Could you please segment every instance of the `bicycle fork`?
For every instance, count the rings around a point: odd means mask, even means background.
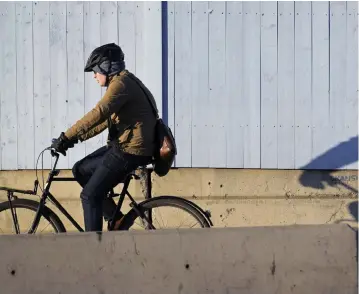
[[[28,232],[28,234],[32,234],[35,233],[37,228],[40,221],[41,215],[42,217],[41,213],[42,209],[45,204],[46,198],[46,197],[43,193],[43,197],[41,197],[38,208],[37,209],[35,217],[33,222]]]

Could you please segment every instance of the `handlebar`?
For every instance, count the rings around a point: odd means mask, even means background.
[[[60,156],[60,152],[59,154],[55,149],[51,147],[48,147],[44,149],[43,152],[47,150],[50,151],[52,157],[55,157],[55,160],[52,170],[55,170],[58,161]]]
[[[47,147],[46,149],[45,147],[45,150],[49,150],[51,153],[52,157],[54,157],[58,158],[60,156],[60,152],[59,154],[55,149],[51,147]]]
[[[57,158],[61,155],[57,152],[56,151],[54,148],[49,147],[50,152],[51,150],[51,154],[53,157],[57,157]]]

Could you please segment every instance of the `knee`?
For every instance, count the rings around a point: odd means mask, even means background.
[[[97,205],[96,196],[93,192],[88,189],[87,190],[86,185],[82,190],[80,194],[80,198],[82,201],[82,202],[90,204],[91,206],[95,206]]]
[[[81,178],[81,174],[80,170],[81,162],[79,161],[75,163],[72,169],[72,173],[75,179],[77,180]]]

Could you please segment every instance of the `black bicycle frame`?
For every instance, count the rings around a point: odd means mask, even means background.
[[[52,156],[56,158],[53,168],[50,172],[44,188],[34,220],[29,231],[30,234],[35,232],[40,220],[42,213],[42,211],[45,206],[46,200],[49,199],[59,210],[76,228],[79,232],[84,232],[84,230],[76,221],[49,191],[53,181],[61,182],[68,181],[77,181],[72,177],[55,177],[61,172],[58,170],[56,170],[57,162],[58,164],[59,154],[51,150]],[[132,178],[140,179],[134,174],[129,174],[125,179],[123,188],[120,194],[114,193],[113,188],[110,192],[110,197],[120,196],[116,209],[114,213],[113,217],[119,212],[122,206],[125,196],[127,195],[131,201],[130,205],[136,212],[141,218],[145,219],[147,224],[147,228],[154,229],[152,222],[151,215],[145,215],[139,208],[136,202],[127,190],[130,182]],[[114,226],[114,222],[111,222],[110,226],[110,230],[112,230]],[[150,193],[146,193],[145,196],[146,199],[150,197]],[[148,177],[146,177],[146,183],[151,182],[150,179],[148,182]]]

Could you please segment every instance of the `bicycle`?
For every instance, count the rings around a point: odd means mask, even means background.
[[[35,216],[27,233],[31,234],[35,233],[42,218],[46,219],[52,227],[56,233],[65,233],[66,229],[63,223],[55,212],[46,205],[47,200],[51,201],[57,208],[72,224],[80,233],[85,231],[58,201],[55,196],[51,194],[50,189],[52,182],[77,181],[72,177],[58,177],[60,170],[56,169],[60,154],[50,147],[48,147],[41,152],[38,158],[36,166],[36,177],[33,190],[28,190],[16,189],[8,187],[0,187],[0,190],[7,191],[7,201],[0,203],[0,217],[2,212],[10,210],[13,224],[16,234],[20,234],[20,228],[17,213],[17,209],[25,209],[35,212]],[[115,211],[109,219],[105,219],[108,224],[108,231],[114,231],[115,217],[121,209],[126,195],[130,201],[130,210],[124,216],[118,230],[128,230],[134,225],[137,218],[140,219],[146,230],[155,230],[156,228],[152,220],[153,209],[163,207],[169,207],[179,209],[189,214],[199,224],[201,228],[210,228],[213,224],[210,218],[210,213],[204,210],[194,203],[186,199],[174,196],[163,196],[151,197],[151,174],[153,170],[147,166],[142,166],[138,168],[142,174],[142,177],[136,174],[136,170],[128,174],[123,182],[123,187],[121,193],[114,193],[114,188],[109,192],[106,197],[119,197]],[[43,176],[43,184],[42,193],[39,201],[21,198],[15,195],[20,194],[37,195],[39,184],[37,173],[37,166],[39,158],[46,151],[51,151],[51,154],[55,159],[53,166],[48,175],[46,184]],[[145,180],[140,183],[145,185],[145,200],[139,203],[137,203],[127,190],[132,179],[139,180],[142,178]]]

